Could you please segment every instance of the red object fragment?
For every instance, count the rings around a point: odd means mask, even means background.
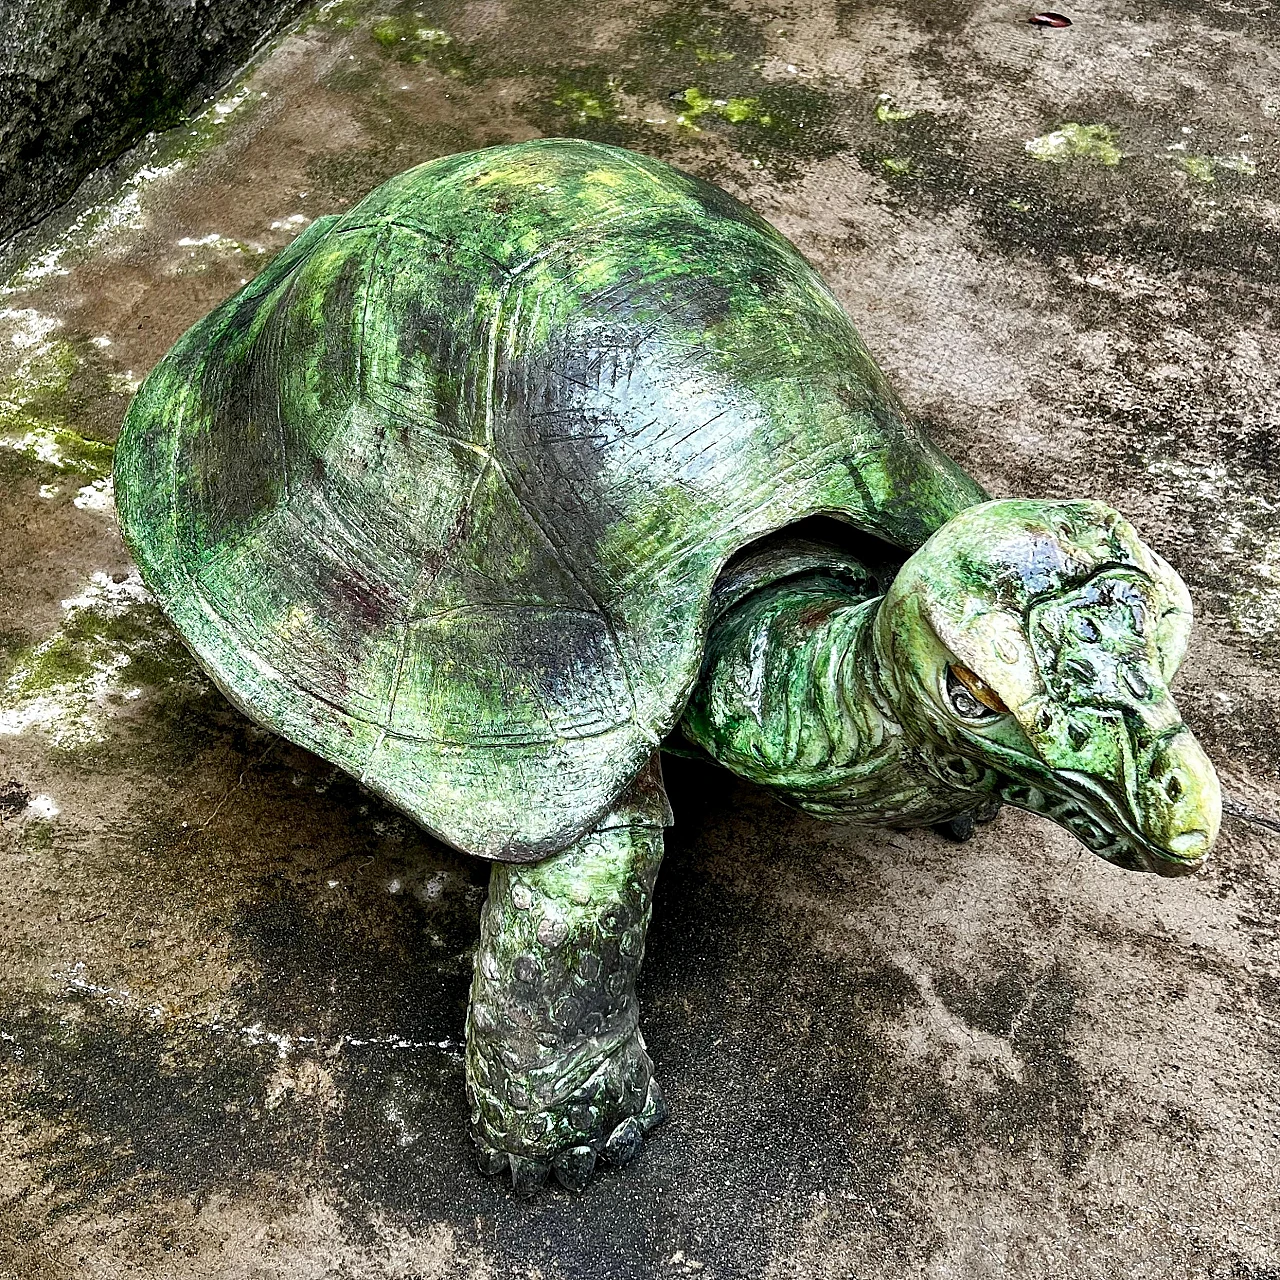
[[[1072,20],[1064,15],[1056,12],[1046,11],[1034,14],[1028,21],[1035,25],[1057,28],[1064,28],[1072,25]]]

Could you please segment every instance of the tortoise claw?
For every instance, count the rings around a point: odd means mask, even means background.
[[[951,842],[958,843],[965,843],[972,839],[975,833],[976,825],[974,815],[970,814],[964,814],[943,822],[934,824],[933,829],[936,834]]]
[[[545,1183],[550,1169],[550,1162],[541,1158],[510,1154],[506,1156],[510,1167],[512,1187],[520,1195],[530,1195]]]
[[[552,1168],[559,1183],[570,1191],[581,1192],[588,1183],[596,1165],[596,1155],[592,1148],[584,1145],[568,1149],[558,1154],[552,1161]]]
[[[669,1110],[664,1094],[655,1078],[651,1077],[649,1083],[646,1104],[637,1117],[642,1129],[646,1134],[667,1119]]]
[[[625,1165],[635,1158],[643,1144],[644,1130],[639,1120],[633,1116],[620,1123],[613,1131],[607,1139],[601,1154],[607,1162],[620,1166]]]
[[[562,1186],[573,1193],[584,1190],[601,1161],[618,1166],[629,1164],[639,1153],[649,1132],[668,1117],[668,1105],[657,1081],[650,1076],[643,1106],[639,1112],[627,1117],[615,1126],[602,1145],[597,1135],[584,1142],[585,1132],[575,1144],[544,1155],[516,1154],[499,1149],[483,1136],[475,1122],[471,1126],[473,1139],[477,1145],[477,1162],[482,1172],[491,1175],[509,1175],[512,1188],[519,1195],[530,1196],[552,1176]]]

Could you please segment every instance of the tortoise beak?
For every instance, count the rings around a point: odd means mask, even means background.
[[[1029,637],[1044,684],[1014,711],[1035,750],[1051,772],[1050,789],[1060,797],[1064,790],[1075,807],[1059,819],[1100,855],[1122,866],[1171,876],[1186,874],[1201,866],[1218,836],[1222,797],[1214,768],[1184,722],[1169,690],[1166,673],[1176,669],[1181,632],[1171,638],[1160,619],[1186,611],[1171,606],[1167,591],[1145,574],[1109,568],[1072,591],[1041,601],[1029,611]]]
[[[1216,772],[1192,733],[1181,723],[1176,728],[1157,736],[1138,750],[1133,816],[1145,841],[1151,870],[1164,875],[1181,875],[1196,870],[1207,857],[1217,837],[1221,816],[1221,792]]]
[[[1043,706],[1029,734],[1050,775],[1038,785],[1016,783],[1004,792],[1011,804],[1048,815],[1103,858],[1125,868],[1170,876],[1186,875],[1201,867],[1217,838],[1221,816],[1221,793],[1215,769],[1166,694],[1147,703],[1141,716],[1121,714],[1116,708],[1071,708],[1052,722]]]

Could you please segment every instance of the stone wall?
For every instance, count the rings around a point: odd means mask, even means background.
[[[303,7],[303,0],[4,0],[0,5],[0,244],[65,201],[89,171],[123,152],[150,130],[171,127],[185,111],[215,90],[268,34]]]

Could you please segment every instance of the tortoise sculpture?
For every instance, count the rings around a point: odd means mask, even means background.
[[[1113,510],[1093,501],[992,500],[906,417],[832,293],[789,242],[727,193],[649,158],[581,141],[543,140],[443,158],[392,178],[346,215],[321,218],[241,291],[184,335],[146,380],[128,414],[116,465],[121,525],[149,586],[211,676],[245,713],[345,769],[451,846],[493,860],[467,1020],[467,1089],[482,1166],[527,1191],[549,1175],[581,1188],[599,1157],[625,1163],[666,1111],[639,1028],[635,989],[668,814],[657,752],[672,737],[823,818],[904,827],[967,821],[1003,802],[1049,815],[1114,864],[1176,876],[1198,867],[1216,838],[1221,805],[1215,774],[1167,692],[1187,642],[1191,603],[1180,579]]]

